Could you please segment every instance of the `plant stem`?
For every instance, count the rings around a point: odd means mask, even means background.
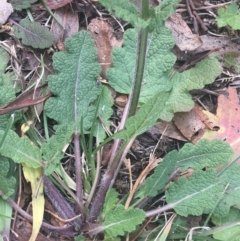
[[[76,215],[73,209],[70,205],[63,197],[59,191],[47,177],[46,176],[43,178],[44,182],[44,191],[47,196],[55,208],[60,214],[64,219],[67,219],[75,217]],[[73,220],[71,224],[76,227],[80,229],[82,224],[81,225],[81,221],[79,219],[77,220]]]
[[[64,175],[62,170],[59,171],[59,172],[55,173],[54,172],[51,174],[54,179],[50,181],[52,181],[55,185],[59,185],[57,187],[61,186],[62,189],[68,193],[68,195],[70,195],[73,200],[80,206],[81,206],[81,204],[77,198],[74,192],[69,187],[66,183]],[[59,173],[60,171],[62,175],[61,176],[60,178],[58,175]],[[56,183],[53,182],[56,181]]]
[[[139,38],[139,42],[138,47],[139,45],[138,51],[138,55],[139,57],[136,68],[135,77],[136,81],[133,82],[133,90],[130,95],[129,98],[132,98],[132,102],[129,113],[129,117],[135,115],[139,99],[142,83],[144,72],[145,59],[147,46],[148,30],[146,29],[141,29],[138,34]]]
[[[144,28],[139,30],[138,37],[138,48],[135,73],[132,89],[132,91],[129,97],[130,99],[131,97],[131,104],[129,112],[128,117],[135,115],[139,99],[142,84],[144,73],[145,60],[147,49],[148,29],[149,28]],[[142,0],[142,19],[147,20],[149,16],[149,5],[148,0]]]
[[[90,213],[88,221],[91,222],[96,222],[98,216],[105,198],[105,194],[106,194],[111,184],[111,182],[114,176],[114,174],[111,169],[109,170],[106,171],[106,172],[103,176],[101,181],[100,188],[99,188],[96,196],[90,210]]]
[[[76,177],[76,195],[80,203],[84,202],[83,201],[83,193],[82,176],[81,174],[82,170],[81,155],[80,148],[80,144],[79,137],[77,129],[74,134],[74,141],[75,159]],[[81,206],[79,211],[82,213]]]
[[[123,141],[119,140],[115,140],[112,149],[112,154],[110,158],[109,165],[108,169],[104,175],[101,181],[100,187],[90,209],[90,215],[89,222],[95,222],[99,214],[105,198],[106,193],[111,185],[112,185],[116,177],[121,164],[121,160],[125,159],[126,151],[126,147],[130,148],[128,144],[131,140]],[[138,36],[138,45],[137,50],[138,48],[137,56],[135,72],[131,93],[129,97],[128,102],[124,110],[124,113],[121,122],[119,126],[119,130],[123,129],[126,121],[129,116],[135,115],[139,99],[141,87],[143,79],[144,72],[145,58],[147,49],[148,29],[149,28],[140,29]],[[142,0],[142,18],[146,20],[149,15],[149,7],[148,0]]]

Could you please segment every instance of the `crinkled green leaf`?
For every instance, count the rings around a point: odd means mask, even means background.
[[[16,180],[13,176],[9,175],[11,176],[8,175],[10,167],[10,164],[8,158],[1,156],[0,157],[0,190],[4,195],[3,197],[4,199],[9,197],[15,193],[16,187]]]
[[[173,79],[167,80],[172,82],[173,86],[172,90],[170,92],[170,96],[167,102],[164,110],[159,117],[161,120],[169,121],[173,118],[173,114],[177,112],[183,112],[190,111],[194,106],[194,102],[192,101],[192,97],[189,91],[193,89],[201,89],[207,84],[214,82],[215,78],[222,72],[222,68],[219,62],[215,57],[212,56],[208,58],[198,63],[197,63],[195,67],[185,71],[181,73],[176,72],[172,78]]]
[[[165,104],[167,99],[168,99],[169,95],[168,93],[159,93],[151,98],[148,102],[141,107],[137,114],[127,119],[125,126],[126,129],[118,132],[114,135],[115,140],[116,139],[121,139],[128,140],[135,136],[139,135],[145,132],[146,131],[157,122],[158,117],[164,109]]]
[[[164,21],[171,15],[174,13],[175,13],[177,4],[181,1],[179,0],[164,0],[156,7],[155,8],[155,14],[154,18],[153,16],[149,25],[150,29],[154,29],[155,28]]]
[[[9,60],[9,56],[7,52],[1,48],[0,49],[0,90],[1,88],[0,95],[0,106],[2,106],[9,102],[15,98],[15,92],[12,84],[14,84],[8,80],[13,80],[13,74],[11,73],[4,73],[7,66],[7,64]],[[11,114],[7,114],[5,115],[0,115],[0,129],[5,129]]]
[[[84,236],[80,235],[76,236],[78,237],[74,237],[74,241],[86,241],[86,238]]]
[[[221,165],[222,164],[226,163],[233,154],[233,151],[229,144],[219,139],[215,139],[211,141],[210,141],[206,139],[202,139],[195,145],[194,145],[190,143],[186,143],[180,151],[178,152],[175,150],[166,155],[164,159],[167,158],[170,153],[174,153],[176,154],[170,158],[174,158],[177,162],[177,167],[192,168],[200,170],[207,167],[207,168],[212,167],[217,167]]]
[[[15,93],[16,92],[20,90],[18,82],[17,84],[15,79],[16,79],[14,72],[13,74],[13,72],[9,72],[3,75],[2,76],[2,84],[5,85],[10,85],[11,87],[11,88],[15,89]],[[15,84],[15,88],[14,86]]]
[[[137,225],[141,224],[145,218],[145,212],[139,209],[135,208],[130,208],[126,210],[125,209],[123,205],[118,205],[115,209],[110,212],[107,213],[105,220],[103,223],[103,225],[105,229],[106,235],[112,237],[112,238],[121,235],[121,236],[125,234],[125,232],[130,232],[135,230]]]
[[[181,0],[164,0],[155,8],[156,10],[156,16],[161,15],[162,20],[165,20],[172,14],[176,11],[176,7],[177,5]]]
[[[16,37],[22,39],[22,43],[26,45],[29,45],[35,48],[41,48],[41,49],[50,47],[54,42],[54,38],[52,34],[47,27],[43,26],[42,26],[37,22],[33,22],[29,21],[27,18],[20,21],[19,24],[14,26],[14,33]]]
[[[213,235],[215,239],[224,241],[228,240],[235,241],[239,241],[240,239],[240,228],[239,224],[240,216],[240,210],[233,208],[231,208],[229,213],[226,217],[218,218],[215,216],[212,217],[212,222],[217,226],[221,226],[223,227],[218,227],[213,233]],[[236,234],[236,238],[234,237]]]
[[[232,207],[231,207],[228,215],[224,217],[219,217],[213,216],[212,215],[211,220],[216,226],[220,226],[226,224],[224,223],[234,222],[240,220],[240,210],[236,208]]]
[[[114,238],[112,236],[106,235],[104,237],[104,241],[114,241],[112,240],[117,241],[121,241],[122,239],[120,237]]]
[[[151,97],[157,93],[165,92],[169,92],[170,95],[164,109],[159,116],[160,119],[167,121],[171,120],[175,112],[185,112],[190,110],[195,106],[189,91],[193,89],[201,89],[207,84],[211,84],[221,72],[222,68],[216,57],[210,57],[196,64],[196,66],[181,73],[175,72],[170,79],[168,76],[172,69],[175,62],[175,57],[171,51],[171,50],[174,45],[174,41],[170,31],[166,27],[160,26],[151,34],[149,34],[148,43],[148,51],[146,57],[146,64],[144,70],[144,75],[140,98],[140,103],[146,103]],[[107,77],[111,86],[118,92],[129,94],[131,90],[132,82],[134,77],[135,65],[135,61],[137,53],[137,34],[136,30],[127,30],[124,36],[124,44],[123,48],[115,48],[112,53],[113,67],[107,70]]]
[[[29,139],[25,136],[23,137],[19,137],[14,131],[10,130],[9,130],[7,135],[0,149],[0,155],[11,158],[14,162],[19,163],[25,163],[27,166],[35,168],[42,166],[42,161],[41,152],[39,148],[33,145]],[[4,134],[4,130],[0,130],[0,140],[1,140]]]
[[[0,86],[7,86],[11,88],[15,88],[13,86],[15,83],[15,74],[13,72],[9,72],[5,73],[5,70],[10,57],[9,58],[9,54],[6,51],[1,48],[0,49]],[[4,89],[3,92],[5,92]],[[1,107],[1,103],[0,105]]]
[[[13,161],[5,157],[1,156],[0,157],[0,189],[3,194],[4,194],[4,198],[8,198],[10,195],[13,200],[15,198],[15,194],[17,190],[18,186],[17,182],[18,178],[18,169]],[[12,208],[1,196],[0,198],[0,238],[3,237],[10,237],[10,233],[12,217]]]
[[[228,25],[234,30],[236,30],[240,29],[240,13],[239,8],[237,4],[238,3],[232,3],[229,5],[218,9],[218,17],[217,15],[216,20],[217,22],[219,27],[222,27]]]
[[[139,12],[137,7],[132,1],[126,0],[120,0],[122,1],[114,0],[99,0],[100,3],[111,13],[115,16],[121,18],[126,21],[131,23],[134,27],[146,27],[148,24],[148,22],[143,20],[140,13]]]
[[[135,60],[137,55],[137,47],[136,43],[137,39],[137,31],[133,29],[130,29],[125,32],[123,37],[124,39],[124,44],[123,48],[117,47],[113,49],[111,55],[113,66],[113,67],[108,69],[107,72],[107,78],[109,82],[109,83],[117,92],[129,94],[131,90],[132,83],[134,75],[134,71],[136,62]]]
[[[105,198],[102,212],[102,215],[105,215],[116,207],[116,205],[119,199],[118,198],[118,194],[116,190],[112,188],[110,188],[107,193]]]
[[[64,154],[62,151],[63,147],[68,143],[75,129],[75,125],[74,125],[70,123],[68,124],[64,124],[59,127],[56,132],[48,141],[43,143],[44,144],[40,147],[43,153],[43,158],[46,162],[46,164],[44,172],[45,175],[49,175],[56,169],[59,164],[60,160],[63,158]]]
[[[179,0],[165,0],[161,1],[159,5],[153,9],[150,6],[149,13],[149,18],[147,21],[143,20],[141,16],[141,12],[138,8],[139,3],[136,1],[131,1],[127,0],[121,1],[113,0],[115,1],[107,0],[100,0],[99,2],[110,12],[116,16],[123,19],[124,20],[131,23],[134,27],[139,27],[143,28],[148,26],[149,24],[150,30],[151,30],[163,23],[169,16],[175,12],[177,4],[181,1]]]
[[[1,91],[0,92],[0,106],[2,106],[9,102],[15,98],[15,92],[13,86],[7,85],[5,85],[1,86],[0,84]],[[0,119],[5,116],[9,116],[11,115],[0,115]],[[0,122],[0,127],[2,124],[2,122]],[[6,118],[8,119],[10,117]]]
[[[87,31],[80,31],[66,41],[65,45],[66,51],[54,54],[53,59],[53,65],[56,72],[56,75],[49,76],[49,87],[55,96],[48,99],[45,105],[45,109],[48,116],[56,121],[60,124],[72,122],[80,122],[83,117],[83,126],[84,130],[89,129],[92,125],[95,112],[95,107],[93,103],[97,98],[102,88],[97,84],[96,80],[101,70],[99,63],[97,61],[97,54],[93,40]]]
[[[5,73],[5,70],[10,57],[9,56],[9,55],[4,49],[0,48],[0,86],[7,86],[6,88],[16,89],[15,90],[15,92],[19,91],[19,85],[16,81],[16,78],[14,72],[9,72]],[[1,91],[4,92],[5,92],[5,90]],[[0,106],[2,105],[0,102]],[[3,94],[5,93],[0,93]],[[8,92],[7,90],[6,92]],[[0,101],[1,103],[1,99]],[[11,91],[10,92],[11,94]]]
[[[170,30],[163,26],[158,26],[150,35],[149,33],[145,68],[142,88],[141,92],[140,101],[144,103],[150,98],[158,92],[163,91],[168,91],[172,88],[172,83],[167,77],[169,72],[172,68],[176,60],[175,55],[171,51],[174,45],[174,40]],[[107,73],[107,77],[111,86],[118,92],[122,93],[129,94],[131,90],[132,83],[134,76],[137,52],[137,39],[138,35],[136,29],[130,29],[125,32],[124,37],[124,44],[123,48],[115,48],[112,52],[112,56],[113,68],[108,69]]]
[[[140,195],[140,197],[152,197],[156,196],[159,190],[163,189],[168,182],[170,174],[175,170],[176,161],[174,158],[171,158],[164,160],[160,163],[158,165],[155,169],[154,172],[151,176],[147,178],[145,182],[141,187],[138,192]],[[171,156],[171,153],[168,155]]]
[[[15,92],[12,86],[1,86],[0,84],[0,90],[1,88],[0,95],[0,106],[2,106],[15,98]],[[12,114],[7,114],[3,115],[0,115],[0,129],[5,130],[6,127],[8,122],[11,115]]]
[[[240,229],[239,222],[235,222],[235,223],[230,224],[221,228],[216,230],[217,231],[213,231],[213,234],[214,240],[229,241],[240,241]]]
[[[218,201],[222,194],[224,187],[220,182],[217,177],[215,170],[211,169],[205,171],[199,170],[195,171],[190,178],[181,177],[177,182],[172,184],[166,192],[165,191],[167,203],[173,205],[174,209],[178,214],[182,216],[195,215],[197,216],[203,214],[207,210],[212,210],[216,205]]]
[[[222,217],[227,216],[229,212],[231,207],[233,206],[239,209],[240,209],[240,205],[239,201],[240,197],[240,182],[239,184],[240,176],[240,165],[235,163],[234,163],[223,171],[222,170],[222,174],[219,177],[223,184],[226,188],[223,194],[224,194],[223,198],[220,201],[218,205],[214,211],[214,215],[218,217]]]
[[[212,222],[217,226],[219,226],[217,228],[213,230],[213,236],[216,240],[229,241],[240,241],[240,228],[239,224],[240,216],[240,210],[239,210],[235,208],[231,208],[229,213],[227,216],[223,217],[219,217],[213,216],[212,218]]]
[[[113,100],[110,90],[105,86],[103,86],[102,90],[101,97],[99,105],[98,116],[99,120],[96,122],[95,123],[94,136],[97,137],[99,142],[101,142],[106,138],[106,134],[104,128],[108,128],[110,127],[110,123],[109,118],[112,116],[113,112],[113,111],[112,107],[114,103]]]
[[[228,52],[230,53],[225,53],[224,56],[223,61],[224,67],[229,68],[233,68],[236,73],[240,73],[240,56],[238,52]]]
[[[137,197],[144,197],[149,196],[153,197],[157,195],[157,192],[165,186],[171,173],[175,170],[176,167],[182,167],[186,168],[186,169],[190,167],[198,170],[202,170],[203,168],[216,167],[227,162],[233,153],[232,149],[227,143],[217,139],[211,141],[204,139],[202,139],[195,145],[189,143],[185,144],[183,148],[179,151],[174,150],[168,153],[164,158],[162,163],[158,164],[154,172],[151,176],[147,178],[145,183],[139,190]]]
[[[9,60],[9,55],[4,49],[0,48],[0,72],[1,79],[0,80],[0,84],[3,84],[3,79],[5,79],[1,76],[4,75],[5,70],[7,66],[7,64]]]
[[[8,2],[10,2],[15,10],[19,11],[23,9],[30,8],[32,3],[34,3],[38,0],[11,0]]]

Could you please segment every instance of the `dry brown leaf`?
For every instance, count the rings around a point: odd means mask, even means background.
[[[176,126],[171,120],[171,122],[167,122],[163,121],[158,124],[154,126],[154,132],[156,132],[156,134],[153,133],[153,135],[158,136],[156,135],[163,134],[165,136],[182,141],[188,141],[188,139],[183,136],[181,132],[180,132]],[[150,132],[151,130],[153,128],[150,128]]]
[[[57,9],[54,14],[59,21],[63,24],[64,28],[64,29],[53,19],[51,27],[51,33],[52,31],[54,37],[55,43],[64,42],[66,38],[68,38],[74,35],[79,29],[79,19],[78,14],[77,12],[73,12],[71,8],[69,6],[65,6],[65,7]]]
[[[112,27],[105,20],[101,18],[97,18],[92,20],[90,24],[88,25],[88,29],[91,35],[95,41],[95,44],[97,48],[98,54],[98,60],[101,65],[102,69],[101,77],[106,78],[106,71],[111,65],[111,52],[113,47],[119,47],[122,45],[122,41],[117,41],[113,33],[114,32]]]
[[[221,54],[229,52],[233,52],[240,53],[240,46],[237,42],[231,41],[231,40],[227,35],[226,37],[224,36],[217,37],[208,35],[204,35],[200,36],[203,43],[200,47],[193,51],[185,52],[187,51],[182,51],[175,46],[173,50],[173,51],[179,60],[188,60],[190,56],[200,52],[202,52],[214,49],[218,49],[218,53]]]
[[[183,134],[190,142],[193,138],[199,131],[204,129],[205,127],[205,126],[193,108],[190,112],[186,112],[176,113],[174,116],[173,121],[182,134]]]
[[[194,108],[189,112],[176,113],[174,116],[173,121],[177,127],[186,138],[190,141],[194,143],[195,143],[201,138],[204,133],[205,129],[214,130],[216,126],[217,120],[217,119],[214,114],[210,113],[209,111],[205,111],[202,107],[196,104],[195,104]]]
[[[202,45],[202,41],[199,35],[193,34],[191,30],[183,19],[181,15],[177,13],[176,13],[172,15],[166,20],[165,24],[172,32],[176,42],[176,44],[181,51],[192,51],[196,49]]]

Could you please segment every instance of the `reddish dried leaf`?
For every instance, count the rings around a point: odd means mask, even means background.
[[[40,103],[41,103],[47,99],[52,95],[52,93],[48,94],[45,96],[41,96],[40,97],[42,88],[46,86],[44,85],[36,88],[35,92],[34,94],[34,89],[24,93],[14,100],[1,107],[0,108],[0,115],[1,115],[17,110],[27,107],[39,104]]]
[[[228,91],[230,96],[226,97],[224,95],[220,95],[218,98],[218,107],[217,112],[218,122],[216,123],[220,130],[216,131],[206,131],[203,137],[204,138],[211,139],[218,138],[224,140],[230,144],[233,149],[235,153],[235,157],[240,155],[240,113],[239,98],[238,98],[236,90],[233,88],[229,87]]]
[[[72,0],[44,0],[47,5],[50,9],[57,9],[66,5],[67,4],[72,2]]]

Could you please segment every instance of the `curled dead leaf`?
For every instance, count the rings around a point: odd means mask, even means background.
[[[42,87],[43,88],[47,86],[45,85],[44,85],[37,87],[35,90],[33,89],[29,91],[24,93],[14,100],[1,107],[0,108],[0,115],[2,115],[16,110],[23,109],[23,108],[39,104],[48,99],[52,94],[53,93],[50,93],[44,96],[41,96]],[[39,96],[35,98],[34,97],[34,96]]]

